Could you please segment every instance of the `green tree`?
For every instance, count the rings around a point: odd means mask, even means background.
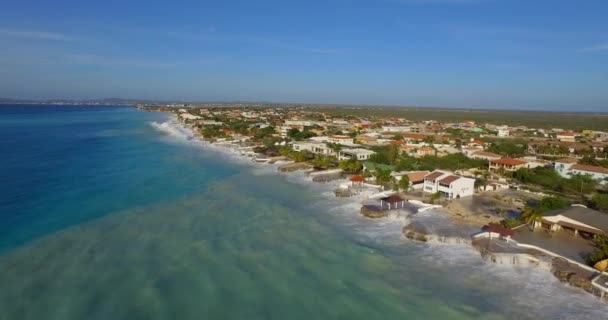
[[[529,224],[533,224],[542,220],[543,214],[543,212],[534,208],[527,207],[522,214],[522,217],[523,221]]]
[[[409,190],[410,186],[410,180],[408,175],[402,175],[401,179],[398,184],[400,189],[405,191]]]
[[[594,194],[591,201],[594,207],[600,210],[608,211],[608,194]]]
[[[390,175],[391,171],[389,170],[384,170],[380,168],[377,168],[374,173],[376,180],[376,184],[381,185],[386,185],[390,183],[392,179],[392,176]]]
[[[360,172],[363,167],[362,163],[359,161],[355,159],[351,159],[343,161],[339,162],[339,167],[345,171],[347,172],[354,173]]]
[[[337,143],[328,142],[327,144],[326,142],[327,147],[328,147],[337,154],[342,150],[342,145],[341,145]]]

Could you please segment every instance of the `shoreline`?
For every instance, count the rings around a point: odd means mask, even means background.
[[[402,227],[401,238],[414,242],[425,243],[438,243],[460,245],[465,245],[475,250],[483,261],[498,265],[510,264],[514,267],[524,266],[538,268],[549,272],[558,280],[589,294],[596,296],[602,301],[608,302],[608,294],[604,294],[589,283],[593,282],[585,279],[579,275],[590,272],[569,262],[564,258],[554,257],[534,248],[522,249],[515,252],[485,249],[474,236],[484,233],[480,226],[500,219],[491,215],[481,215],[455,202],[450,202],[445,206],[439,206],[422,202],[424,198],[401,192],[381,191],[371,192],[370,187],[361,192],[347,197],[353,200],[363,209],[365,202],[371,200],[373,196],[388,193],[396,194],[408,198],[407,202],[415,205],[416,211],[409,213],[407,217],[413,217],[414,221],[409,221]],[[189,131],[189,135],[185,133],[185,138],[190,141],[194,141],[204,147],[210,148],[214,151],[223,153],[238,164],[263,164],[276,169],[275,173],[287,176],[294,176],[295,171],[306,172],[306,181],[311,185],[327,183],[329,181],[316,181],[309,173],[316,172],[310,164],[280,159],[273,161],[266,159],[262,161],[256,161],[256,155],[253,151],[243,152],[237,144],[229,141],[216,142],[207,140],[189,125],[180,121],[174,115],[170,115],[170,121],[181,127],[179,134],[184,135],[183,129]],[[435,229],[431,221],[432,230],[421,225],[416,219],[425,209],[435,214],[435,218],[445,219],[448,223],[441,228]],[[400,210],[387,210],[385,214],[372,217],[362,213],[357,213],[367,219],[379,219],[389,216],[391,212]],[[348,179],[342,177],[335,179],[329,179],[333,182],[347,183]],[[283,166],[297,165],[295,170],[280,170]],[[258,166],[251,167],[262,168]]]

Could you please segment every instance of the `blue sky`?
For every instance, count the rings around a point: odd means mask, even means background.
[[[24,1],[3,2],[0,20],[0,97],[25,98],[103,98],[108,97],[199,100],[238,100],[292,102],[378,104],[489,108],[608,111],[608,0],[423,0],[191,1],[187,2],[135,1]]]

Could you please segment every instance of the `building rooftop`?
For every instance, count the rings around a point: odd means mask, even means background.
[[[545,213],[545,216],[554,216],[561,215],[580,222],[598,229],[602,230],[608,234],[608,214],[598,211],[582,206],[575,205],[566,208],[555,210],[550,211]]]
[[[591,172],[596,173],[608,174],[608,168],[601,167],[599,166],[588,165],[578,164],[573,164],[570,168],[570,170],[575,170]]]
[[[424,179],[432,181],[434,181],[440,177],[446,174],[446,173],[439,171],[435,171],[425,176]]]
[[[501,156],[497,154],[485,151],[477,151],[472,154],[474,155],[480,156],[491,157],[500,158]]]
[[[461,178],[459,176],[451,175],[439,181],[440,183],[449,185],[450,184],[455,181]]]

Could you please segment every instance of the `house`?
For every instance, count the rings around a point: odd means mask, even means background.
[[[371,144],[376,144],[377,142],[377,138],[372,136],[366,135],[359,135],[355,138],[358,143],[366,145]]]
[[[382,129],[382,131],[386,133],[387,132],[395,133],[404,132],[411,132],[410,127],[408,126],[383,126]]]
[[[369,160],[371,156],[375,154],[375,152],[371,150],[360,148],[355,148],[351,149],[344,149],[339,151],[338,154],[338,159],[341,160],[345,160],[354,159],[362,161],[365,160]]]
[[[519,169],[520,168],[524,168],[526,164],[526,162],[522,160],[510,158],[500,158],[502,159],[498,159],[489,161],[489,170],[491,171],[496,170],[503,169],[507,171],[515,171]]]
[[[608,183],[608,168],[598,166],[578,164],[576,159],[572,158],[566,158],[555,161],[554,169],[564,178],[570,178],[574,175],[589,175],[594,179],[600,181],[600,183],[604,184]]]
[[[449,199],[454,199],[471,196],[474,194],[475,188],[475,179],[460,176],[444,171],[437,170],[424,177],[424,181],[423,192],[434,193],[438,193],[442,196]]]
[[[574,205],[569,207],[550,211],[543,216],[541,220],[533,223],[533,228],[543,228],[552,231],[556,231],[560,230],[568,232],[575,236],[581,236],[585,238],[591,238],[595,235],[608,235],[608,215],[604,213],[579,205]]]
[[[508,137],[510,134],[509,128],[506,126],[498,126],[500,127],[496,127],[497,132],[497,136],[500,137]]]
[[[467,147],[474,147],[485,148],[487,144],[486,142],[480,140],[476,140],[472,138],[471,139],[470,141],[465,143]]]
[[[413,156],[419,158],[417,157],[431,156],[435,155],[436,150],[434,148],[430,147],[421,147],[423,148],[419,148],[413,152]]]
[[[468,156],[469,158],[476,159],[482,159],[490,161],[493,160],[497,160],[502,158],[502,156],[494,153],[484,151],[478,150],[480,151],[475,151]]]
[[[292,149],[300,152],[305,150],[319,155],[324,155],[335,156],[336,152],[331,148],[324,143],[316,141],[309,141],[305,142],[292,142]]]
[[[403,171],[401,172],[391,172],[391,176],[395,178],[396,180],[400,181],[403,176],[407,176],[409,178],[410,184],[410,188],[415,189],[422,189],[424,184],[424,177],[430,173],[429,171]]]
[[[559,141],[566,142],[574,142],[576,141],[577,133],[573,132],[560,132],[556,134],[556,136]]]
[[[353,145],[354,143],[354,138],[350,137],[351,136],[339,135],[334,135],[329,137],[328,136],[327,142],[340,144],[345,145]]]

